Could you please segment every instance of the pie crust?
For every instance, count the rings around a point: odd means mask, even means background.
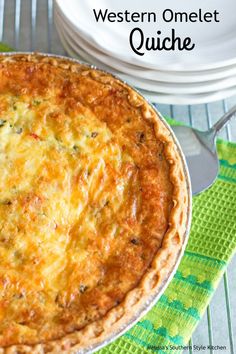
[[[185,243],[189,220],[190,200],[189,184],[183,160],[170,131],[152,107],[132,88],[109,74],[64,58],[46,56],[38,54],[0,55],[0,259],[0,353],[43,353],[78,352],[93,348],[119,334],[139,317],[163,288],[179,259]]]

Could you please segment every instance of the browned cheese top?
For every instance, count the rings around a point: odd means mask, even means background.
[[[138,94],[107,74],[82,66],[65,63],[58,65],[57,60],[23,60],[20,56],[14,60],[1,59],[0,64],[0,347],[23,343],[32,344],[61,337],[102,317],[111,309],[123,301],[127,293],[139,283],[160,247],[169,224],[169,216],[173,205],[169,166],[164,153],[164,142],[157,139],[153,123],[149,118],[155,113]]]

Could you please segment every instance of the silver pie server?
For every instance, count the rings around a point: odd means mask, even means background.
[[[217,176],[219,168],[219,162],[216,149],[216,139],[217,135],[220,131],[236,113],[236,106],[234,106],[226,113],[207,131],[200,131],[190,127],[180,126],[171,126],[180,144],[186,159],[189,171],[192,187],[192,194],[195,195],[209,188],[214,182]]]

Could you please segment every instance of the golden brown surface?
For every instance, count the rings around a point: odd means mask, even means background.
[[[0,346],[4,347],[16,344],[33,344],[60,338],[101,318],[122,302],[129,291],[137,287],[162,245],[163,238],[170,227],[170,215],[175,204],[170,165],[174,163],[174,158],[165,153],[165,138],[157,140],[157,134],[152,117],[155,113],[143,104],[143,99],[109,76],[80,66],[65,64],[58,65],[56,60],[30,58],[28,61],[19,56],[17,60],[1,59],[0,64],[0,265]]]

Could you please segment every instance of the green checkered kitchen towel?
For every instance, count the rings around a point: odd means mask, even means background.
[[[186,251],[175,275],[165,292],[155,306],[131,329],[118,339],[97,353],[102,354],[142,354],[146,353],[175,354],[183,352],[181,348],[187,344],[193,332],[204,313],[219,282],[236,248],[236,144],[226,142],[218,140],[217,145],[220,162],[220,171],[216,183],[207,191],[193,198],[193,216],[191,232]],[[0,51],[7,51],[8,47],[0,44]]]

